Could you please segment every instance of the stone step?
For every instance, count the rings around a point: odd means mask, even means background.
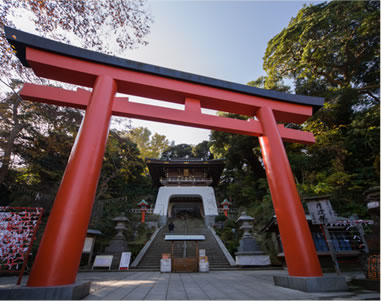
[[[145,268],[154,267],[159,268],[161,258],[163,253],[171,253],[171,242],[164,241],[165,235],[172,234],[182,234],[205,235],[205,241],[199,242],[199,249],[206,249],[206,254],[209,260],[210,266],[221,267],[226,267],[230,266],[226,258],[207,227],[201,220],[187,220],[185,224],[184,221],[174,220],[175,228],[175,232],[169,233],[167,228],[165,227],[159,232],[156,238],[152,243],[149,249],[139,264],[137,268],[144,267]],[[187,244],[187,257],[191,257],[195,252],[195,248],[194,244]],[[182,257],[183,251],[181,247],[180,248],[178,243],[175,247],[174,253],[175,257]]]

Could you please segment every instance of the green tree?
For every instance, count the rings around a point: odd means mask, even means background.
[[[264,68],[267,73],[269,82],[275,82],[286,77],[295,80],[297,91],[300,87],[305,93],[311,88],[313,93],[317,87],[328,89],[349,89],[357,95],[363,96],[362,100],[379,103],[379,71],[380,47],[379,42],[380,14],[378,1],[332,1],[314,5],[306,6],[299,11],[297,16],[291,20],[288,26],[272,39],[268,43],[264,59]]]
[[[123,53],[124,50],[147,44],[145,37],[149,33],[152,20],[144,0],[124,0],[90,1],[82,0],[60,1],[45,0],[41,1],[36,0],[24,1],[1,0],[0,5],[0,55],[2,63],[0,67],[1,78],[3,79],[10,74],[22,76],[24,81],[33,74],[26,71],[24,67],[20,64],[6,40],[3,29],[4,25],[15,27],[20,21],[33,23],[35,31],[49,38],[82,47],[110,54]],[[114,45],[118,45],[119,49]]]
[[[137,145],[124,133],[112,129],[109,134],[107,145],[96,195],[93,210],[91,225],[102,227],[102,217],[109,219],[109,226],[113,229],[111,219],[124,210],[134,208],[137,202],[141,198],[147,198],[152,191],[152,184],[151,180],[144,172],[145,168],[145,164],[141,156]],[[117,201],[108,202],[110,200],[117,199]]]
[[[217,198],[221,199],[228,197],[234,202],[235,207],[244,206],[247,210],[250,206],[259,207],[265,196],[269,195],[268,187],[259,144],[258,138],[256,137],[234,134],[223,132],[211,131],[210,150],[215,158],[225,158],[226,164],[221,180],[221,184],[217,189]],[[248,85],[260,88],[266,88],[267,77],[259,77],[258,79],[248,83]],[[277,91],[288,92],[289,88],[280,81],[275,82],[277,83],[272,83],[272,89]],[[243,120],[247,120],[249,116],[240,115],[229,113],[219,113],[221,116]]]
[[[213,157],[213,156],[210,151],[210,142],[205,140],[193,147],[192,151],[192,155],[196,158],[201,158],[212,159]]]
[[[143,160],[141,159],[139,150],[136,144],[130,140],[128,136],[121,132],[111,130],[109,134],[106,150],[99,183],[96,196],[96,199],[106,199],[120,196],[123,190],[123,186],[130,182],[135,182],[143,174],[145,165]]]
[[[181,144],[175,145],[173,142],[172,145],[167,148],[162,154],[162,158],[187,158],[185,157],[193,158],[194,156],[192,152],[193,151],[193,147],[191,145],[187,144]]]
[[[41,170],[45,168],[33,159],[35,157],[46,151],[50,157],[62,153],[62,149],[57,151],[60,147],[65,148],[67,141],[66,136],[70,140],[68,144],[72,144],[73,139],[81,121],[82,117],[78,110],[50,105],[31,102],[22,100],[18,93],[21,86],[20,82],[14,81],[11,86],[14,91],[6,95],[6,96],[0,104],[0,114],[1,118],[0,127],[0,148],[4,151],[1,157],[0,178],[0,185],[7,179],[9,183],[11,179],[7,178],[12,162],[15,166],[27,165],[29,169]],[[51,169],[54,167],[47,164],[46,168]],[[48,135],[52,135],[51,139]],[[68,150],[70,152],[71,145]]]
[[[150,130],[145,127],[138,127],[130,130],[127,135],[135,143],[136,143],[139,149],[142,159],[149,158],[159,158],[164,150],[168,148],[169,142],[164,135],[160,135],[156,133],[153,136]]]
[[[316,138],[316,144],[308,146],[299,144],[285,143],[286,149],[298,188],[302,195],[313,195],[330,194],[335,210],[340,214],[346,216],[356,213],[362,217],[367,213],[362,201],[362,192],[372,186],[379,185],[379,133],[380,129],[379,88],[379,1],[331,1],[303,7],[284,30],[270,40],[264,58],[264,68],[267,74],[247,84],[257,87],[287,92],[291,89],[283,83],[283,79],[290,79],[297,94],[320,96],[326,99],[325,105],[303,125],[287,124],[285,126],[313,132]],[[257,218],[258,230],[266,223],[273,213],[273,208],[261,157],[258,139],[251,137],[212,131],[210,148],[215,158],[226,158],[226,167],[223,173],[221,185],[217,189],[217,198],[230,197],[235,207],[239,207]],[[245,119],[249,117],[225,113],[225,117]]]
[[[46,105],[22,101],[19,92],[23,81],[34,82],[47,84],[46,80],[35,77],[33,72],[23,67],[14,54],[5,38],[4,25],[16,27],[20,20],[29,21],[33,24],[36,31],[49,38],[79,46],[107,53],[115,53],[118,44],[120,52],[126,49],[135,47],[139,45],[146,45],[145,37],[149,32],[152,19],[145,5],[145,0],[131,1],[118,0],[114,1],[86,1],[82,0],[64,1],[38,0],[22,1],[0,0],[0,56],[1,60],[0,71],[0,94],[1,98],[0,107],[0,141],[0,187],[6,178],[14,160],[18,156],[16,148],[22,145],[30,143],[36,135],[45,135],[46,129],[51,126],[47,123],[53,121],[42,118],[39,113],[45,110],[49,110]],[[53,109],[57,112],[69,112],[64,109]]]
[[[354,212],[365,214],[366,210],[357,200],[362,199],[361,193],[370,187],[379,184],[379,104],[380,14],[378,1],[332,1],[314,5],[305,6],[283,31],[270,40],[264,58],[264,68],[267,72],[266,85],[288,78],[292,80],[297,94],[320,96],[325,97],[325,105],[306,122],[303,128],[314,133],[317,142],[313,145],[306,147],[291,145],[287,146],[292,167],[302,194],[330,194],[338,214],[349,215]]]

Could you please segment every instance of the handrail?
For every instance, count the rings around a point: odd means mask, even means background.
[[[231,266],[235,266],[236,264],[235,260],[233,258],[222,241],[216,233],[212,227],[208,226],[209,231],[213,234],[212,235],[215,239],[217,243],[221,249],[226,258]]]
[[[156,229],[149,240],[140,251],[137,256],[134,260],[132,264],[131,263],[131,267],[137,267],[137,266],[140,262],[151,245],[160,231],[163,227],[164,226],[160,226],[160,227]]]

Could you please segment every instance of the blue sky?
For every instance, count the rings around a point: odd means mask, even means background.
[[[151,33],[147,36],[148,46],[141,46],[137,49],[127,51],[117,55],[129,59],[237,83],[244,84],[265,74],[262,68],[264,56],[268,41],[288,25],[292,17],[295,17],[304,4],[318,3],[323,1],[303,1],[273,0],[261,1],[256,0],[246,1],[188,0],[147,0],[154,22],[151,27]],[[211,131],[200,129],[145,121],[132,119],[132,127],[145,126],[153,133],[158,133],[165,136],[176,144],[185,143],[194,145],[208,139]],[[24,16],[29,12],[20,12],[18,16],[14,21],[19,29],[34,33],[34,27],[30,20]],[[123,130],[127,130],[124,124],[113,122],[111,126]],[[147,103],[168,105],[168,103],[149,100],[142,100]],[[143,101],[135,97],[130,97],[130,101]],[[181,109],[181,106],[169,105]]]
[[[171,1],[151,0],[149,4],[155,22],[148,37],[149,45],[126,53],[126,58],[170,68],[243,84],[255,79],[265,74],[262,67],[264,55],[268,41],[287,26],[292,17],[296,16],[305,3],[318,3],[309,1],[182,1]],[[136,120],[132,120],[132,126],[146,126],[153,132],[166,135],[169,140],[174,140],[177,144],[182,143],[195,144],[208,139],[210,131],[205,130]]]

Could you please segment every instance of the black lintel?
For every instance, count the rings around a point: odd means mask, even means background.
[[[262,89],[258,88],[199,75],[176,70],[153,65],[130,60],[108,55],[58,42],[18,30],[10,27],[4,26],[6,37],[9,43],[15,47],[16,55],[25,67],[29,67],[27,60],[26,62],[25,51],[26,47],[34,48],[62,55],[102,64],[139,72],[147,73],[159,76],[213,87],[255,96],[292,103],[310,106],[312,106],[315,113],[324,103],[324,98],[284,93],[278,91]]]

